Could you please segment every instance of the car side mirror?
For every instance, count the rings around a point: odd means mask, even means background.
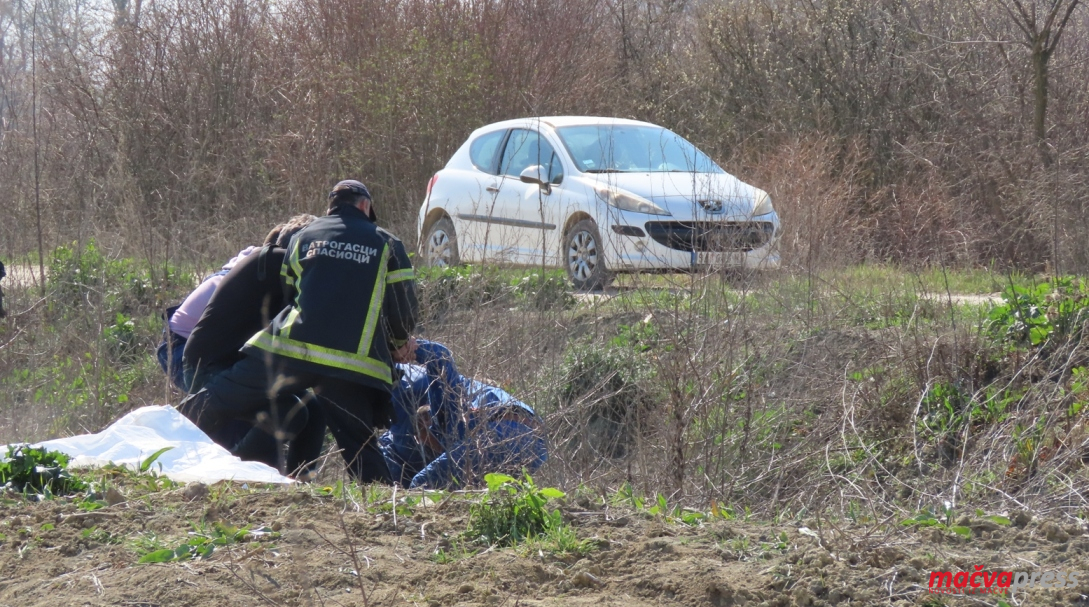
[[[542,165],[533,165],[524,169],[519,176],[520,181],[529,184],[535,184],[546,190],[550,188],[547,178],[547,173]]]

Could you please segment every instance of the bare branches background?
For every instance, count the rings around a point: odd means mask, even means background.
[[[361,177],[375,190],[384,221],[410,241],[426,182],[472,129],[514,116],[574,113],[627,116],[659,122],[690,138],[736,175],[755,175],[784,208],[814,209],[849,225],[850,245],[832,255],[837,262],[872,258],[911,261],[949,260],[1040,268],[1048,264],[1081,270],[1089,260],[1084,240],[1089,102],[1089,14],[1075,2],[1037,2],[1046,49],[1036,49],[1026,37],[1023,15],[1035,14],[1032,2],[930,0],[795,2],[748,0],[633,2],[626,0],[502,0],[494,2],[295,0],[284,2],[184,0],[103,6],[70,0],[9,0],[0,5],[0,208],[0,253],[10,256],[34,251],[32,217],[42,211],[45,249],[98,236],[108,250],[124,249],[154,262],[181,256],[210,260],[231,252],[241,233],[254,239],[268,225],[292,212],[320,210],[322,193],[341,176]],[[33,192],[33,89],[37,89],[42,199],[36,210]],[[1047,52],[1046,115],[1040,107],[1040,52]],[[779,167],[801,147],[808,149],[812,165]],[[811,171],[823,172],[822,184],[809,190]],[[811,244],[799,243],[798,251],[811,261]]]

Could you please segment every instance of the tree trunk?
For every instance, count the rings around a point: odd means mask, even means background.
[[[1048,95],[1048,62],[1051,54],[1050,50],[1043,48],[1043,42],[1038,38],[1034,46],[1032,56],[1034,72],[1035,86],[1034,96],[1035,100],[1034,123],[1034,129],[1042,160],[1045,166],[1050,166],[1050,156],[1047,149],[1047,142],[1046,118]]]

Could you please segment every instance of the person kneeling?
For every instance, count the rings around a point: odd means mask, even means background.
[[[415,352],[417,365],[398,365],[404,375],[394,394],[396,421],[379,441],[394,481],[412,488],[442,488],[475,486],[481,483],[485,474],[494,472],[517,473],[536,470],[548,459],[543,423],[531,408],[500,388],[460,375],[449,349],[441,344],[419,340]]]

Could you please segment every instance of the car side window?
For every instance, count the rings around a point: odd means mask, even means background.
[[[495,174],[495,159],[498,148],[501,143],[506,132],[505,129],[485,134],[474,140],[470,146],[470,158],[473,165],[478,169],[491,174]]]
[[[528,167],[535,165],[543,165],[550,181],[554,182],[557,174],[562,181],[563,172],[561,163],[551,145],[535,131],[517,129],[512,131],[505,148],[501,165],[503,174],[517,177]]]
[[[547,163],[545,163],[545,166],[548,170],[548,179],[551,184],[561,184],[564,176],[562,161],[559,158],[557,153],[552,152]]]

